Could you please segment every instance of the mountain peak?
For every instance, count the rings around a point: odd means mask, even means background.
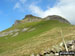
[[[58,20],[60,22],[70,24],[70,22],[64,18],[60,16],[56,15],[50,15],[42,19],[42,18],[35,16],[34,16],[30,14],[31,15],[26,15],[23,20],[16,20],[15,24],[13,25],[16,25],[20,23],[31,22],[35,22],[40,21],[44,19],[45,20]]]
[[[26,15],[23,20],[16,20],[14,25],[16,25],[20,23],[32,22],[35,22],[43,20],[42,19],[42,18],[35,16],[34,16],[30,14],[31,15]]]
[[[28,19],[36,17],[37,16],[34,16],[30,14],[28,15],[27,15],[23,18],[25,19],[29,18]]]
[[[26,18],[30,17],[34,17],[34,16],[30,14],[25,16]]]
[[[57,20],[63,23],[67,23],[70,24],[70,22],[64,18],[60,16],[56,15],[52,15],[48,16],[44,19],[51,20]]]

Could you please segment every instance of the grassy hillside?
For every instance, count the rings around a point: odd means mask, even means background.
[[[68,24],[62,23],[56,20],[50,20],[46,21],[42,21],[36,22],[23,23],[16,25],[18,26],[13,26],[10,28],[2,32],[7,32],[15,29],[19,29],[18,33],[19,34],[15,36],[10,35],[4,36],[5,37],[0,37],[0,56],[27,56],[33,53],[37,54],[38,53],[42,53],[47,50],[52,48],[53,45],[59,44],[62,40],[60,34],[60,29],[62,29],[64,36],[67,42],[67,40],[70,40],[75,39],[74,36],[75,38],[75,33],[74,35],[75,30],[75,26],[70,25]],[[27,30],[25,31],[21,31],[25,28],[27,28]],[[16,33],[14,32],[13,32],[13,35]]]

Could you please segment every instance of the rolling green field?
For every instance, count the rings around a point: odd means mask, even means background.
[[[61,42],[62,42],[61,33],[60,35],[60,30],[62,30],[66,41],[70,40],[74,40],[75,38],[75,33],[74,35],[75,31],[75,26],[68,24],[62,23],[56,20],[52,20],[44,21],[45,20],[37,22],[22,23],[15,26],[13,26],[10,28],[1,32],[1,33],[11,31],[15,29],[19,29],[18,33],[19,34],[15,36],[9,35],[10,34],[6,35],[8,36],[0,37],[0,56],[26,56],[30,55],[34,53],[35,54],[39,53],[43,53],[43,52],[52,48],[52,46],[57,45]],[[22,32],[22,30],[25,28],[27,28],[27,30]],[[16,33],[14,32],[13,32],[13,35]]]

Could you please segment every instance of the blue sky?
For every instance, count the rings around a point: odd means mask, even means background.
[[[75,3],[75,0],[65,0],[67,1],[63,0],[1,0],[0,3],[0,31],[4,30],[10,27],[14,24],[15,20],[21,20],[26,16],[24,15],[30,14],[41,17],[45,17],[49,15],[59,15],[65,17],[63,18],[67,18],[67,20],[69,20],[73,25],[75,21],[74,18],[75,18],[74,14],[75,16],[75,5],[74,7]]]
[[[14,25],[15,20],[19,20],[23,19],[25,15],[30,14],[32,14],[30,10],[29,11],[28,6],[31,6],[29,5],[34,4],[40,7],[44,10],[48,9],[47,8],[47,4],[48,5],[52,7],[56,2],[56,0],[1,0],[0,3],[0,31],[1,31],[8,28],[12,26],[13,23]],[[18,6],[21,6],[21,8],[15,7],[19,5],[16,4],[21,4]]]

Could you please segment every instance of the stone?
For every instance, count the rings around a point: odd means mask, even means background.
[[[16,20],[14,24],[15,25],[19,24],[20,23],[22,22],[20,20]]]
[[[30,28],[26,28],[22,29],[22,32],[24,32],[28,30]]]
[[[40,56],[38,53],[36,56]]]
[[[0,37],[3,37],[9,35],[13,35],[14,32],[18,32],[21,31],[19,29],[15,29],[7,32],[4,32],[0,33]],[[17,34],[18,33],[16,33],[16,34]]]
[[[29,55],[32,56],[36,56],[33,54]]]
[[[20,33],[16,32],[12,37],[14,37],[18,35]]]

